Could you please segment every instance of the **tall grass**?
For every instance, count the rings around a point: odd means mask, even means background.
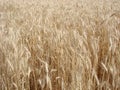
[[[20,1],[15,0],[7,1],[0,0],[0,62],[0,90],[120,90],[120,4],[119,0],[84,0],[48,0],[44,1],[40,0]]]

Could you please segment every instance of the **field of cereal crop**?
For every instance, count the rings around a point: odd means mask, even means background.
[[[120,0],[25,0],[0,0],[0,90],[120,90]]]

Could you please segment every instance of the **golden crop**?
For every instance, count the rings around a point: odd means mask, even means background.
[[[120,90],[120,0],[25,0],[0,0],[0,90]]]

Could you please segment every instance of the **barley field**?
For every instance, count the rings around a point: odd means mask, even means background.
[[[120,90],[120,0],[0,0],[0,90]]]

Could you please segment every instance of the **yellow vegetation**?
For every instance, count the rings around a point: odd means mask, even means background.
[[[25,0],[0,0],[0,90],[120,90],[120,0]]]

